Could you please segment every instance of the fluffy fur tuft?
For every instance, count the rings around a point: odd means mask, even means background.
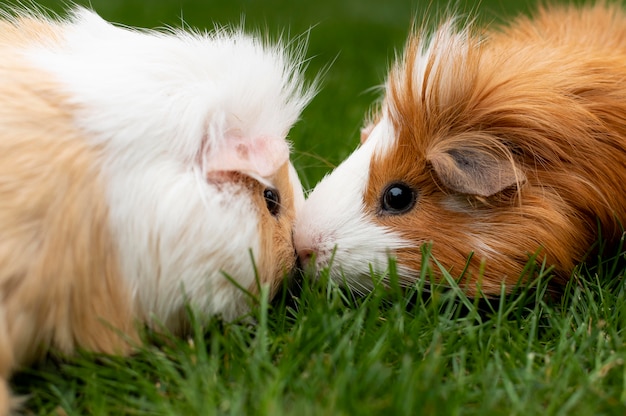
[[[420,276],[422,243],[433,242],[432,255],[457,277],[465,269],[468,256],[474,254],[460,283],[469,294],[499,295],[502,283],[509,290],[516,285],[531,255],[554,266],[556,284],[564,284],[598,239],[598,223],[608,244],[619,242],[626,219],[626,17],[620,6],[601,3],[591,7],[553,6],[541,8],[531,17],[519,17],[509,25],[479,31],[471,27],[456,28],[453,21],[447,21],[431,36],[412,35],[403,57],[391,69],[385,88],[385,98],[374,123],[363,130],[362,145],[311,193],[295,228],[296,247],[305,262],[314,256],[316,268],[328,267],[332,260],[331,274],[340,280],[345,273],[348,283],[357,289],[369,282],[369,261],[373,259],[381,272],[386,264],[379,261],[389,254],[397,258],[401,277],[408,285]],[[400,213],[385,208],[385,194],[392,184],[406,185],[415,195],[415,205]]]
[[[221,30],[211,33],[161,32],[115,27],[86,9],[76,9],[68,20],[53,20],[30,13],[19,13],[0,22],[0,284],[0,415],[8,409],[5,381],[14,370],[37,359],[52,349],[68,355],[77,348],[109,353],[127,353],[138,340],[137,327],[146,324],[178,332],[185,330],[184,310],[187,302],[203,316],[219,314],[229,320],[247,312],[246,295],[225,277],[225,273],[252,293],[257,293],[257,281],[274,289],[296,263],[291,231],[297,211],[304,201],[301,185],[289,159],[287,133],[314,92],[303,83],[303,48],[265,43],[236,30]]]

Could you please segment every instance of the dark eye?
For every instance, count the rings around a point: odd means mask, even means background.
[[[280,199],[278,191],[270,188],[266,188],[263,193],[268,211],[273,216],[278,216],[280,209]]]
[[[410,187],[403,183],[399,182],[397,183],[393,183],[387,186],[382,195],[381,204],[383,213],[391,214],[393,215],[402,214],[410,210],[415,205],[416,199],[416,192]]]

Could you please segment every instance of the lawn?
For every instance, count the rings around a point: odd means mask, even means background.
[[[451,289],[415,287],[407,291],[378,288],[365,298],[356,298],[322,277],[318,280],[300,279],[296,289],[286,287],[272,303],[262,295],[252,312],[256,325],[245,322],[196,324],[195,335],[187,340],[146,333],[147,345],[132,358],[83,355],[66,361],[51,360],[16,376],[13,387],[28,396],[26,414],[93,415],[182,415],[207,414],[301,415],[422,414],[576,415],[626,414],[626,303],[624,255],[606,254],[595,268],[581,266],[561,298],[545,296],[550,270],[543,271],[533,287],[506,298],[479,301],[465,298],[449,277]],[[378,89],[396,52],[401,50],[412,21],[432,20],[447,9],[446,3],[372,0],[259,1],[245,0],[212,1],[190,0],[91,0],[90,4],[106,19],[134,26],[153,27],[186,25],[198,28],[244,23],[247,28],[277,36],[281,33],[294,37],[308,32],[310,63],[307,74],[312,79],[321,74],[321,90],[289,135],[295,147],[294,161],[306,188],[310,188],[357,146],[363,116],[380,95]],[[477,5],[472,2],[454,2],[462,13],[474,13],[484,22],[505,20],[507,16],[527,9],[530,2],[482,1]],[[60,2],[41,2],[60,12]]]

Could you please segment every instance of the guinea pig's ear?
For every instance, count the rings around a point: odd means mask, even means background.
[[[509,187],[522,184],[527,178],[511,158],[507,158],[499,152],[492,149],[469,146],[457,146],[450,149],[432,152],[427,158],[439,178],[445,187],[460,193],[485,197],[491,196]]]
[[[248,137],[243,137],[237,134],[228,134],[221,142],[209,149],[205,161],[205,168],[206,172],[225,171],[235,171],[247,173],[265,178],[273,176],[289,159],[290,150],[287,141],[282,138],[266,136]]]

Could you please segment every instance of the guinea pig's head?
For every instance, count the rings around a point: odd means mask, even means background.
[[[107,202],[109,220],[119,257],[122,278],[132,294],[137,315],[147,321],[162,323],[176,331],[187,301],[204,315],[220,314],[230,320],[248,309],[247,291],[257,294],[259,284],[268,284],[273,291],[295,263],[292,229],[297,209],[305,202],[299,179],[289,160],[290,147],[285,137],[314,93],[304,82],[304,45],[270,43],[237,30],[219,29],[205,34],[179,31],[161,32],[115,27],[89,11],[77,9],[72,18],[59,24],[53,45],[34,44],[23,53],[34,65],[52,75],[67,99],[65,105],[88,142],[100,155],[98,162]]]
[[[432,256],[472,295],[480,291],[491,296],[501,293],[502,283],[509,291],[517,284],[531,258],[554,267],[558,281],[568,278],[575,262],[581,260],[595,240],[598,216],[604,225],[612,224],[612,208],[620,207],[613,190],[621,181],[610,168],[599,174],[600,167],[612,163],[623,166],[625,152],[617,150],[620,131],[611,131],[619,122],[600,124],[596,111],[607,105],[611,88],[588,93],[601,85],[594,77],[606,70],[606,62],[597,62],[598,71],[589,71],[589,51],[574,53],[570,46],[548,48],[544,39],[507,38],[506,32],[492,42],[486,34],[473,34],[471,29],[456,29],[454,22],[447,22],[430,37],[415,35],[409,42],[403,57],[391,70],[385,86],[385,96],[374,117],[362,131],[361,146],[313,189],[296,223],[294,239],[301,262],[318,270],[330,267],[330,276],[358,291],[367,291],[371,284],[371,270],[384,274],[390,257],[395,258],[400,282],[409,285],[420,277],[423,244],[432,243]],[[624,112],[624,106],[615,99],[606,113]],[[592,140],[600,131],[613,144],[605,146]],[[619,86],[619,72],[605,76]],[[442,278],[438,266],[433,266],[435,278]],[[593,182],[599,177],[606,178],[604,183]]]

